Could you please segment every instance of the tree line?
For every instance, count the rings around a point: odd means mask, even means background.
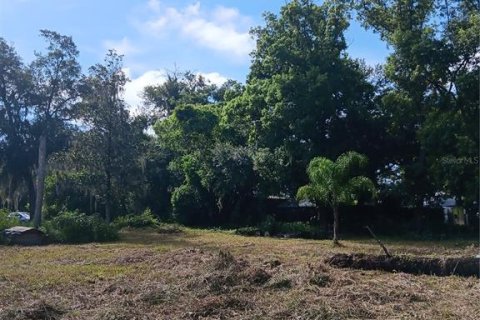
[[[470,0],[393,0],[325,1],[320,5],[310,0],[294,0],[282,7],[278,15],[266,13],[264,26],[251,29],[257,45],[251,54],[251,67],[245,84],[230,80],[218,87],[193,72],[169,72],[163,84],[146,87],[143,92],[143,112],[133,117],[122,95],[128,79],[122,70],[122,57],[113,51],[108,52],[104,61],[91,67],[83,75],[78,60],[78,50],[72,38],[46,29],[39,32],[48,45],[45,52],[36,54],[34,61],[26,65],[8,41],[0,37],[0,204],[10,209],[26,208],[33,214],[36,227],[46,218],[67,210],[77,210],[90,214],[99,213],[107,222],[117,216],[150,209],[159,217],[194,225],[241,224],[256,220],[262,213],[262,201],[273,195],[294,197],[301,186],[300,196],[308,196],[308,187],[313,185],[311,160],[321,156],[325,165],[348,151],[355,151],[369,158],[366,174],[379,190],[377,200],[403,206],[423,206],[425,202],[434,202],[438,195],[455,196],[464,206],[474,208],[478,205],[479,85],[480,59],[478,33],[480,26],[480,3]],[[392,50],[384,64],[373,67],[349,56],[345,33],[353,17],[378,34]],[[345,190],[336,190],[346,197]]]

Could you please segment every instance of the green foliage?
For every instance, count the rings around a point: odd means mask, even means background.
[[[193,186],[189,184],[184,184],[174,189],[171,199],[174,217],[180,223],[188,225],[197,224],[201,224],[205,217],[206,210],[205,205],[202,201],[202,197],[200,192]]]
[[[265,13],[265,24],[252,30],[256,44],[246,85],[230,80],[217,87],[201,76],[190,72],[170,72],[162,85],[145,87],[143,96],[146,113],[134,119],[121,95],[128,80],[123,71],[122,57],[111,50],[103,63],[94,64],[83,77],[77,59],[79,53],[72,39],[48,30],[40,31],[48,44],[47,52],[37,54],[31,66],[26,66],[5,39],[0,39],[0,200],[11,208],[14,195],[20,195],[21,207],[35,199],[35,171],[43,181],[43,173],[47,172],[45,198],[40,194],[36,199],[44,201],[45,217],[53,221],[64,211],[103,212],[109,222],[112,211],[122,216],[115,225],[139,227],[154,224],[152,215],[121,215],[150,208],[163,219],[173,217],[184,224],[223,225],[260,221],[261,206],[251,209],[270,195],[286,194],[328,205],[338,214],[338,206],[363,202],[375,192],[373,181],[361,175],[364,168],[375,174],[384,198],[398,199],[398,205],[418,205],[439,191],[462,200],[467,208],[478,202],[479,175],[478,158],[479,75],[478,32],[480,25],[479,2],[464,0],[391,0],[333,1],[293,0],[286,3],[277,14]],[[352,17],[352,8],[356,9],[355,15],[365,27],[373,29],[392,49],[385,65],[374,69],[348,55],[345,34]],[[262,231],[276,232],[280,224],[267,220],[261,226]],[[35,170],[37,154],[48,157],[48,170],[43,165]],[[306,226],[284,224],[283,228],[311,233]],[[47,146],[38,153],[40,137],[48,136]],[[90,223],[85,216],[74,223],[83,229]],[[151,137],[143,132],[153,124],[156,135]],[[80,118],[84,128],[74,131],[75,120]],[[350,152],[330,161],[347,150],[360,150],[365,156]],[[70,235],[78,232],[61,225]]]
[[[316,228],[308,223],[304,222],[300,222],[296,221],[298,222],[278,223],[276,229],[277,233],[295,236],[295,237],[308,238],[315,238],[317,232]]]
[[[29,102],[29,98],[31,97],[32,87],[31,77],[27,68],[23,63],[13,47],[9,45],[7,41],[0,37],[0,150],[0,193],[3,192],[12,194],[16,192],[27,193],[33,194],[33,186],[29,189],[28,187],[31,183],[31,173],[35,163],[35,138],[30,121],[31,120],[31,110]],[[9,197],[1,196],[3,201]],[[7,202],[7,206],[12,205]]]
[[[365,194],[375,197],[376,189],[374,184],[369,178],[358,175],[363,168],[367,165],[367,157],[356,152],[350,151],[339,156],[335,162],[322,157],[317,157],[311,160],[307,168],[310,184],[300,187],[297,192],[297,200],[309,200],[318,205],[323,204],[327,205],[332,208],[334,216],[333,239],[334,243],[338,242],[339,205],[349,205],[356,204],[360,195]]]
[[[47,171],[47,150],[52,149],[47,147],[52,138],[58,135],[58,128],[63,129],[68,127],[70,122],[76,115],[78,92],[78,83],[81,76],[81,67],[77,60],[79,52],[72,38],[47,30],[41,30],[40,34],[48,43],[46,54],[36,53],[36,58],[31,64],[29,69],[34,87],[33,94],[31,115],[28,116],[34,120],[34,124],[38,127],[38,166],[36,170],[35,209],[33,220],[34,226],[38,228],[41,224],[44,195],[45,179]]]
[[[139,228],[156,227],[159,223],[157,219],[153,214],[151,210],[147,208],[143,213],[138,215],[133,214],[117,217],[113,223],[115,227],[119,229],[127,227],[134,228]]]
[[[362,176],[358,176],[362,168],[366,167],[367,159],[364,155],[351,151],[339,156],[335,162],[322,157],[315,157],[310,163],[307,169],[307,173],[311,183],[298,189],[297,196],[297,200],[309,200],[314,202],[319,205],[324,204],[328,205],[333,208],[342,205],[348,205],[355,204],[359,194],[366,192],[375,195],[376,189],[373,183],[369,178]]]
[[[273,234],[276,230],[277,224],[274,217],[269,215],[270,216],[266,216],[264,220],[259,224],[259,228],[263,233],[267,232],[271,234]]]
[[[172,194],[171,201],[174,216],[182,223],[187,224],[197,223],[208,224],[220,224],[241,218],[242,212],[250,198],[256,182],[251,149],[231,143],[228,135],[222,135],[223,130],[219,122],[219,110],[210,106],[186,105],[179,105],[171,116],[155,125],[159,145],[169,151],[173,156],[168,167],[177,182]]]
[[[222,88],[218,89],[201,75],[197,75],[189,71],[183,72],[174,71],[166,74],[166,80],[163,84],[154,86],[148,86],[144,88],[143,94],[143,98],[146,105],[151,108],[152,113],[154,119],[162,118],[171,115],[179,106],[189,104],[208,104],[211,100],[218,101],[224,100],[224,96],[228,93],[231,97],[230,91],[237,89],[234,83],[225,84]]]
[[[16,219],[8,216],[9,212],[7,209],[0,209],[0,233],[4,230],[14,226],[19,225],[19,221]]]
[[[256,227],[244,227],[236,229],[235,233],[239,235],[250,236],[263,236],[267,234],[271,236],[290,237],[313,239],[325,238],[325,232],[318,226],[312,225],[307,222],[277,222],[272,216],[268,216],[265,220]]]
[[[407,191],[404,196],[411,199],[410,204],[418,205],[425,197],[439,191],[465,198],[465,204],[474,207],[478,199],[479,176],[478,172],[479,136],[478,132],[479,102],[479,92],[478,79],[480,60],[478,53],[478,31],[480,27],[480,5],[478,1],[459,0],[443,1],[421,0],[358,0],[358,10],[359,16],[364,25],[378,33],[393,49],[387,60],[384,71],[386,85],[380,95],[384,118],[388,120],[387,137],[391,150],[388,157],[392,163],[397,163],[405,172],[403,183]]]
[[[77,243],[98,242],[113,241],[118,239],[118,230],[113,226],[108,224],[103,220],[95,216],[89,216],[83,213],[75,212],[63,212],[51,220],[45,222],[43,229],[51,240],[55,242],[68,243]]]
[[[235,230],[235,234],[246,236],[257,236],[261,235],[261,229],[256,227],[240,227],[242,228],[238,228]]]
[[[245,119],[247,124],[240,124],[240,129],[253,122],[249,129],[250,144],[269,149],[272,154],[285,154],[283,165],[270,166],[271,176],[276,176],[283,192],[292,192],[306,181],[304,169],[310,159],[319,154],[329,157],[337,155],[345,150],[358,149],[374,157],[379,152],[379,144],[375,143],[381,135],[382,125],[371,115],[377,113],[377,105],[371,102],[374,97],[374,86],[367,81],[372,71],[361,62],[349,58],[345,51],[347,47],[344,32],[348,26],[348,9],[343,1],[326,1],[320,6],[309,0],[291,1],[281,8],[279,15],[265,14],[266,25],[252,30],[257,39],[247,86],[242,100],[236,101],[238,107],[227,114],[233,119],[236,112],[240,118],[233,120],[236,125]]]

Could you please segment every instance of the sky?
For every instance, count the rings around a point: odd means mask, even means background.
[[[268,11],[277,14],[287,0],[176,0],[0,0],[0,35],[10,44],[14,46],[26,64],[34,58],[34,51],[42,52],[45,48],[45,43],[39,36],[39,30],[44,29],[52,30],[65,35],[72,36],[80,52],[79,60],[85,73],[91,65],[102,61],[108,49],[115,49],[119,53],[124,55],[124,70],[131,80],[126,86],[125,99],[131,106],[141,104],[140,91],[147,85],[159,84],[164,80],[166,72],[176,70],[183,71],[187,70],[203,75],[213,83],[220,84],[227,79],[245,82],[250,66],[250,53],[255,44],[249,33],[250,28],[264,25],[263,13]],[[368,65],[383,63],[389,51],[378,35],[363,29],[357,21],[352,21],[346,35],[349,55],[355,58],[363,58]]]

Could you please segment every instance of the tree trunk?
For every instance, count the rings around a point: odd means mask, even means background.
[[[112,165],[112,144],[111,127],[109,126],[107,141],[107,155],[105,171],[106,177],[105,211],[105,219],[107,223],[111,223],[111,217],[112,195],[112,171],[111,173]]]
[[[8,185],[7,204],[7,209],[10,211],[12,211],[13,207],[14,191],[14,179],[13,175],[10,175],[8,179]]]
[[[105,219],[107,223],[110,223],[111,221],[111,203],[109,197],[107,197],[105,207]]]
[[[106,175],[106,190],[105,209],[105,219],[107,223],[110,223],[111,221],[111,199],[112,195],[111,178],[111,174],[109,170],[107,170]]]
[[[338,207],[334,207],[333,210],[334,217],[333,234],[333,240],[334,244],[338,244],[338,237],[339,219],[339,209]]]
[[[29,197],[29,213],[31,218],[35,217],[34,216],[35,210],[35,195],[36,191],[35,190],[35,186],[33,174],[29,174],[29,177],[27,183],[28,183]]]
[[[44,132],[40,137],[39,143],[38,166],[37,172],[36,187],[35,212],[34,210],[34,227],[37,228],[40,226],[41,222],[42,209],[44,193],[45,182],[46,168],[46,142],[47,138]]]
[[[94,199],[92,195],[92,191],[90,190],[88,191],[89,199],[89,214],[93,214],[94,212]]]

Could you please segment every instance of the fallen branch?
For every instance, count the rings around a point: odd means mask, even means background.
[[[384,245],[375,235],[369,226],[365,226],[365,227],[376,241],[382,248],[388,258],[392,257],[387,249]]]

